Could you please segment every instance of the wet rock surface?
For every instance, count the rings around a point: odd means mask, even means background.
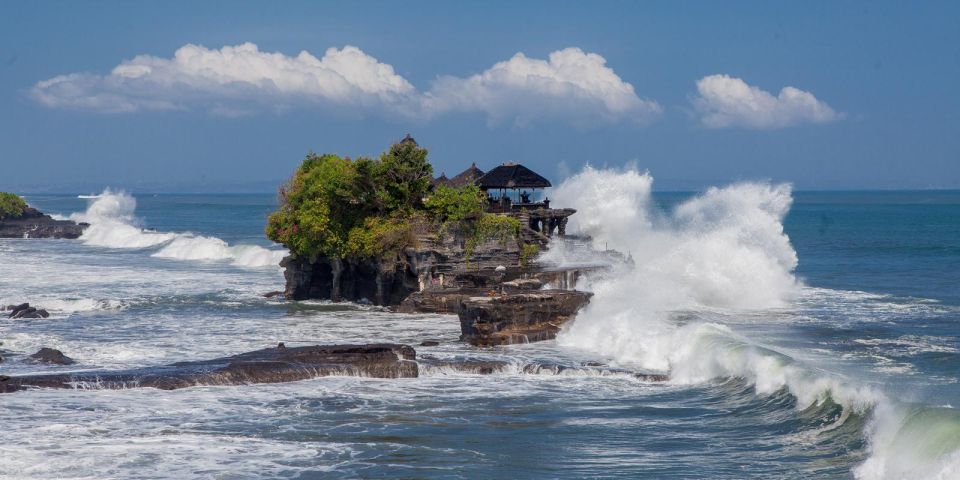
[[[462,290],[446,290],[414,292],[401,302],[396,311],[400,313],[424,313],[455,314],[459,309],[460,303],[464,300],[473,296],[481,296],[487,293],[484,289],[464,289]]]
[[[11,319],[32,318],[47,318],[51,315],[44,309],[40,309],[33,307],[28,303],[25,303],[17,305],[9,305],[4,309],[9,312],[7,316]]]
[[[0,219],[0,238],[40,238],[77,239],[90,224],[66,220],[56,220],[34,208],[28,206],[22,215],[16,218]]]
[[[631,377],[644,382],[659,383],[668,381],[669,377],[665,374],[648,372],[642,372],[596,364],[586,364],[564,365],[556,363],[529,363],[512,366],[509,361],[501,360],[459,359],[438,359],[426,356],[418,360],[424,372],[432,369],[479,375],[488,375],[511,372],[527,375],[583,375]]]
[[[555,338],[563,323],[569,320],[588,302],[593,294],[587,292],[558,290],[542,290],[526,293],[499,295],[484,297],[470,297],[461,302],[458,313],[461,325],[461,340],[466,341],[475,346],[490,346],[541,341]]]
[[[364,345],[341,345],[271,348],[210,360],[174,363],[166,366],[116,371],[94,371],[65,374],[32,375],[0,378],[0,393],[7,393],[35,387],[64,389],[69,388],[112,389],[145,387],[170,390],[194,386],[209,386],[288,382],[331,375],[379,378],[413,378],[419,376],[415,350],[410,346],[395,344],[368,344]]]
[[[76,363],[73,359],[63,354],[60,350],[44,347],[39,350],[39,351],[28,357],[31,361],[38,363],[61,365],[70,365]]]

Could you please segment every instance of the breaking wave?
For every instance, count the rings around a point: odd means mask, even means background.
[[[853,473],[859,478],[960,478],[960,417],[955,409],[901,404],[891,400],[880,390],[802,362],[789,355],[750,340],[722,323],[710,322],[680,312],[735,312],[785,307],[800,296],[803,286],[793,274],[799,260],[781,224],[793,201],[789,184],[746,182],[709,190],[666,211],[656,208],[651,196],[653,177],[636,169],[600,170],[589,166],[554,189],[555,202],[578,209],[580,222],[568,228],[591,236],[596,249],[609,247],[631,254],[636,266],[589,282],[595,298],[557,338],[561,344],[607,354],[620,364],[667,372],[674,384],[694,384],[727,378],[741,378],[751,384],[758,395],[770,395],[784,389],[796,398],[797,409],[804,410],[832,402],[841,406],[846,414],[870,416],[864,432],[870,455]],[[583,258],[570,259],[569,251],[546,252],[544,259],[560,263],[590,261]]]
[[[286,250],[276,250],[254,245],[230,245],[222,239],[188,233],[157,232],[144,229],[141,222],[134,214],[136,207],[136,200],[130,195],[123,192],[115,192],[108,189],[99,195],[89,197],[86,211],[69,215],[71,220],[90,223],[90,227],[86,229],[80,238],[85,244],[102,247],[131,249],[158,248],[150,255],[154,257],[193,261],[230,261],[233,265],[245,267],[255,267],[278,266],[280,261],[286,254]]]

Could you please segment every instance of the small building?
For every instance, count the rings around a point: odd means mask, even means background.
[[[488,195],[492,202],[498,202],[504,210],[534,208],[549,208],[549,198],[540,203],[535,201],[537,189],[544,189],[552,186],[549,180],[526,167],[516,163],[504,163],[488,172],[476,181],[477,186]]]
[[[430,183],[434,187],[441,185],[457,188],[469,185],[477,185],[488,197],[488,212],[506,214],[518,218],[525,227],[524,231],[531,232],[544,241],[555,232],[564,237],[568,217],[576,211],[572,209],[551,209],[549,198],[537,199],[537,191],[553,186],[549,180],[526,167],[516,163],[505,163],[485,173],[472,163],[469,168],[452,178],[447,178],[444,172]]]

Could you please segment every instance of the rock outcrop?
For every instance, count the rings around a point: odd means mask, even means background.
[[[19,305],[11,305],[6,307],[5,310],[9,311],[8,318],[13,319],[42,318],[47,318],[51,315],[44,309],[40,309],[33,307],[28,303],[24,303]]]
[[[461,340],[477,346],[488,346],[541,341],[555,338],[563,323],[570,319],[588,302],[593,294],[587,292],[558,290],[542,290],[533,292],[481,297],[470,297],[461,302],[458,314],[461,325]]]
[[[492,239],[468,248],[468,240],[462,232],[437,232],[428,225],[420,224],[415,227],[415,247],[409,247],[398,253],[381,258],[357,259],[303,258],[291,255],[281,261],[286,281],[285,297],[292,300],[323,299],[338,301],[370,302],[377,305],[398,306],[412,293],[428,289],[450,289],[483,287],[498,265],[512,266],[515,272],[520,256],[520,244],[514,239]]]
[[[66,389],[70,388],[113,389],[145,387],[169,390],[195,386],[231,385],[288,382],[324,376],[343,375],[379,378],[411,378],[419,376],[415,350],[410,346],[394,344],[369,344],[365,345],[343,345],[270,348],[219,359],[177,363],[165,366],[118,371],[96,371],[65,374],[35,375],[11,377],[0,376],[0,393],[7,393],[34,387]]]
[[[28,206],[20,217],[14,218],[0,219],[0,238],[40,238],[77,239],[90,224],[67,220],[56,220],[34,208]]]
[[[28,357],[32,362],[60,365],[71,365],[77,362],[63,354],[60,350],[44,347],[39,350],[39,351]]]

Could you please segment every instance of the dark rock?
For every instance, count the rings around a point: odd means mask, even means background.
[[[407,296],[395,310],[400,313],[457,313],[460,304],[463,300],[472,296],[481,296],[487,292],[479,289],[469,289],[457,290],[449,290],[427,291],[414,292]]]
[[[358,301],[363,298],[370,299],[375,305],[398,306],[411,293],[427,290],[450,288],[477,288],[490,285],[495,276],[494,271],[497,266],[504,265],[511,269],[510,274],[519,275],[520,243],[514,239],[492,239],[473,246],[469,253],[466,247],[471,232],[451,230],[441,234],[428,222],[414,223],[415,246],[385,257],[359,259],[355,258],[339,259],[325,258],[309,259],[290,255],[281,262],[286,280],[285,296],[292,300],[315,299],[327,299],[333,301]]]
[[[16,310],[12,315],[11,313],[10,318],[14,319],[29,318],[40,318],[40,315],[35,307],[27,307],[27,308]]]
[[[423,359],[419,362],[426,368],[433,368],[443,370],[451,370],[462,373],[484,375],[488,375],[505,371],[509,365],[508,362],[495,360],[447,360]]]
[[[281,298],[284,294],[285,293],[282,291],[270,291],[272,292],[265,293],[262,297],[268,298],[272,298],[280,296]]]
[[[16,218],[9,218],[0,220],[0,238],[50,238],[77,239],[90,224],[84,223],[79,223],[68,220],[54,220],[49,216],[31,207],[27,207],[22,215]]]
[[[75,361],[68,357],[58,350],[44,347],[34,354],[29,356],[29,357],[33,362],[61,365],[70,365],[75,363]]]
[[[669,376],[665,374],[641,373],[636,373],[634,376],[638,379],[643,381],[650,382],[664,382],[669,381]]]
[[[279,342],[277,346],[278,349],[284,349],[286,348],[284,342]]]
[[[13,319],[30,318],[47,318],[51,315],[44,309],[38,309],[29,305],[29,303],[24,303],[22,304],[13,306],[13,305],[7,307],[11,312],[7,317]]]
[[[461,325],[461,339],[477,346],[488,346],[541,341],[555,338],[563,323],[572,318],[580,308],[587,304],[593,294],[587,292],[555,290],[546,290],[527,293],[500,295],[485,297],[472,297],[462,301],[458,313]]]
[[[11,312],[8,316],[9,318],[13,318],[17,313],[23,310],[30,308],[29,303],[24,303],[17,305],[11,305],[5,308]]]
[[[429,347],[437,346],[440,345],[440,341],[431,340],[427,340],[420,343],[420,346]]]
[[[28,308],[19,310],[15,313],[10,316],[10,318],[15,319],[27,319],[44,318],[48,318],[49,314],[46,310],[42,309],[38,309],[34,307],[28,307]]]
[[[34,387],[57,388],[92,388],[113,389],[147,387],[168,390],[204,385],[211,386],[287,382],[332,375],[345,375],[378,378],[416,378],[419,373],[415,350],[410,346],[394,344],[371,344],[367,345],[346,345],[270,348],[218,359],[177,363],[165,366],[117,371],[95,371],[66,374],[36,375],[12,377],[0,382],[0,394]]]

